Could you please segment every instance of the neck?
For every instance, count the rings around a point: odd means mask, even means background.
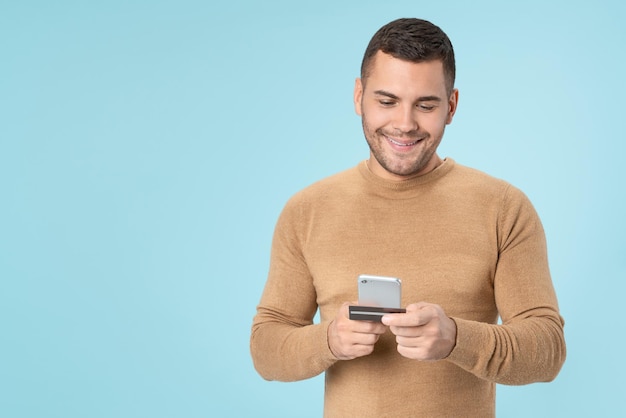
[[[434,170],[442,164],[443,160],[435,153],[426,164],[413,173],[405,175],[397,174],[389,171],[378,162],[371,153],[369,158],[366,162],[368,169],[374,174],[384,179],[399,182],[409,180],[426,174]]]

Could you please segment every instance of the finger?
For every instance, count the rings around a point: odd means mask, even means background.
[[[407,312],[399,314],[387,314],[382,317],[382,323],[388,326],[403,327],[413,327],[427,324],[433,317],[433,311],[427,308],[421,308],[417,310],[409,311],[407,307]]]
[[[411,359],[422,361],[432,361],[436,360],[428,351],[428,350],[423,347],[410,347],[399,345],[398,344],[397,349],[398,353],[404,357]]]
[[[425,330],[423,325],[419,326],[390,326],[389,328],[396,337],[415,338],[423,337],[425,333]]]
[[[408,348],[415,348],[424,346],[426,342],[424,338],[420,336],[416,337],[412,337],[398,336],[397,334],[396,339],[396,343],[400,346],[402,346]]]
[[[375,334],[380,335],[387,331],[387,327],[381,323],[370,321],[364,321],[350,320],[348,316],[347,309],[348,304],[344,304],[340,309],[340,312],[334,322],[333,327],[340,333],[352,333]],[[344,308],[346,308],[346,312],[342,312]]]
[[[354,325],[353,331],[357,333],[372,334],[381,335],[386,332],[387,328],[384,324],[378,322],[368,321],[354,321],[353,327]]]
[[[352,344],[355,345],[374,345],[379,339],[380,335],[378,334],[354,334],[352,338]]]
[[[344,302],[341,306],[339,310],[339,311],[343,317],[344,316],[345,318],[349,318],[349,306],[355,304],[352,302]]]
[[[374,345],[362,345],[358,344],[353,346],[351,351],[353,354],[353,358],[356,358],[366,356],[370,354],[374,351]]]

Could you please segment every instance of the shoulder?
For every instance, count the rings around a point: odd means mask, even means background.
[[[315,220],[329,216],[342,208],[345,201],[350,199],[349,192],[355,189],[354,185],[359,183],[358,169],[355,167],[324,178],[312,184],[297,192],[288,199],[279,215],[276,227],[277,231],[300,237],[304,240],[308,230],[312,227]]]
[[[322,179],[308,186],[294,194],[286,204],[310,204],[321,203],[325,201],[332,200],[338,197],[344,196],[359,187],[361,178],[356,167],[351,168]]]
[[[465,185],[468,187],[477,187],[491,189],[489,188],[502,190],[511,186],[509,183],[502,179],[495,177],[480,170],[460,164],[455,162],[453,169],[450,173],[450,180],[451,180],[458,184]]]
[[[445,180],[448,184],[450,188],[454,190],[454,195],[459,199],[471,201],[478,205],[491,207],[499,212],[501,216],[508,214],[523,212],[528,212],[532,213],[535,211],[531,202],[527,196],[521,189],[507,181],[493,176],[480,170],[455,163],[454,167]]]
[[[494,177],[479,170],[457,164],[454,168],[458,168],[456,176],[465,180],[459,182],[466,186],[468,191],[479,199],[488,200],[492,201],[498,208],[499,216],[503,219],[515,220],[521,217],[537,218],[537,213],[532,203],[526,194],[518,187],[502,179]]]
[[[462,188],[465,191],[475,195],[477,194],[484,197],[490,196],[493,198],[500,198],[504,200],[528,200],[524,192],[506,180],[496,177],[477,169],[455,163],[454,168],[451,172],[447,180],[458,187]]]

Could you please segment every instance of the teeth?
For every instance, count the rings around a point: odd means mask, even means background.
[[[396,141],[391,138],[387,137],[388,140],[394,144],[400,146],[411,146],[415,144],[419,141],[419,139],[414,141],[414,142],[406,144]]]

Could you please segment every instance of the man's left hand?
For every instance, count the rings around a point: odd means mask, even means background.
[[[389,326],[392,333],[396,335],[397,349],[400,354],[407,358],[425,361],[435,361],[447,357],[455,346],[457,329],[454,321],[448,317],[440,306],[435,304],[421,302],[406,306],[406,313],[398,314],[388,314],[382,317],[382,323]]]

